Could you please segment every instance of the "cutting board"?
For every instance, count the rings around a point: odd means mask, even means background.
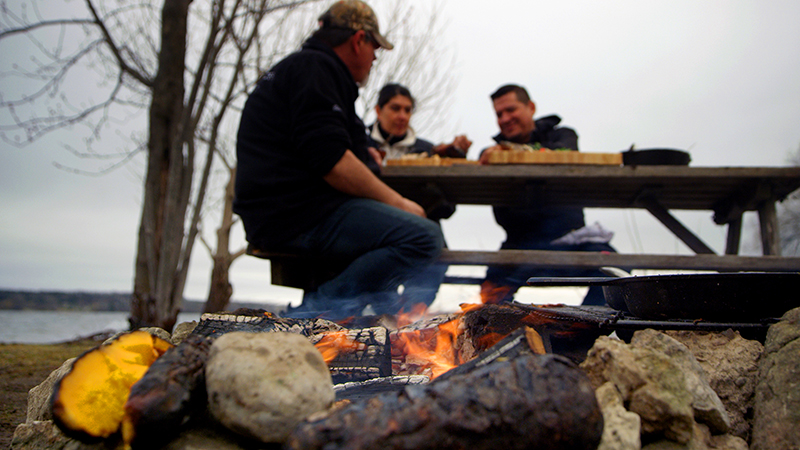
[[[505,150],[493,152],[489,156],[489,164],[577,164],[600,165],[622,165],[622,157],[621,153],[584,153],[576,151],[534,151],[534,152],[515,150]]]
[[[427,157],[423,158],[412,158],[394,159],[386,160],[386,166],[448,166],[461,164],[462,165],[476,165],[480,163],[478,161],[463,159],[465,158],[433,157]]]

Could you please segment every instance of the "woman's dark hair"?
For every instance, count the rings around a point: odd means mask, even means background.
[[[387,104],[391,99],[398,95],[401,95],[410,99],[412,106],[412,110],[415,106],[415,101],[410,92],[409,89],[399,84],[391,83],[386,85],[381,89],[379,93],[377,105],[381,108]]]

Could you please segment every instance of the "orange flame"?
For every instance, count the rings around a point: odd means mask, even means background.
[[[397,328],[402,327],[408,325],[417,321],[427,316],[427,306],[423,303],[417,303],[411,307],[411,309],[408,313],[402,310],[396,314]]]
[[[392,342],[392,354],[400,356],[405,359],[405,365],[417,368],[418,373],[429,372],[431,380],[459,365],[463,362],[455,344],[459,331],[460,320],[457,318],[432,328],[423,330],[399,332]]]
[[[459,306],[462,312],[462,313],[466,313],[472,311],[482,308],[483,306],[482,304],[470,303],[463,303],[459,305]]]
[[[481,302],[484,304],[499,304],[507,295],[511,289],[509,286],[498,285],[489,281],[484,281],[481,285],[480,292]]]
[[[366,346],[347,335],[346,331],[337,331],[327,333],[315,344],[316,348],[320,351],[326,364],[330,364],[334,360],[341,354],[352,353],[359,350],[363,350]]]
[[[487,349],[492,346],[499,342],[508,335],[494,332],[490,332],[480,337],[477,340],[478,347],[482,349]]]

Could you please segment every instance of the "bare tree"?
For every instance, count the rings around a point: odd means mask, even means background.
[[[132,327],[152,325],[172,330],[180,309],[186,278],[221,131],[225,131],[227,113],[254,81],[257,71],[265,65],[257,37],[274,29],[289,15],[315,0],[213,0],[193,2],[189,0],[143,0],[139,2],[84,0],[81,8],[39,10],[36,0],[12,6],[2,2],[0,45],[14,45],[17,38],[24,38],[39,54],[24,66],[18,65],[3,74],[26,80],[33,87],[12,99],[0,98],[0,106],[8,113],[9,123],[0,124],[0,137],[7,142],[23,146],[49,133],[79,124],[90,130],[84,154],[100,158],[110,156],[95,151],[94,145],[103,134],[116,126],[115,120],[145,106],[149,109],[146,139],[133,132],[131,149],[110,157],[117,159],[110,169],[131,159],[137,152],[146,152],[147,159],[130,320]],[[73,100],[64,81],[89,68],[101,81],[100,100]]]
[[[218,179],[226,180],[221,188],[212,191],[224,194],[216,200],[217,206],[210,209],[208,222],[216,221],[218,225],[215,231],[216,245],[212,245],[211,240],[200,234],[201,242],[207,251],[212,261],[208,295],[204,307],[204,312],[216,312],[225,309],[233,295],[233,287],[230,281],[230,269],[234,261],[245,254],[245,245],[238,243],[238,249],[231,249],[231,231],[239,222],[233,212],[234,186],[236,169],[234,152],[235,144],[235,127],[239,123],[233,120],[225,134],[217,136],[217,144],[214,149],[222,166]],[[314,18],[318,11],[319,5],[309,5],[309,8],[295,8],[291,15],[284,15],[278,20],[270,21],[268,30],[263,29],[249,37],[254,40],[246,47],[241,46],[237,48],[242,63],[238,81],[241,85],[241,95],[233,109],[237,118],[244,96],[251,90],[261,74],[284,56],[298,48],[315,24]]]
[[[415,123],[422,124],[418,130],[442,130],[448,114],[449,99],[454,89],[453,65],[454,55],[442,47],[442,41],[436,38],[443,34],[444,28],[439,10],[440,2],[432,1],[427,4],[428,10],[420,10],[402,0],[385,0],[371,2],[385,23],[381,23],[382,30],[389,40],[395,44],[395,49],[389,52],[382,52],[374,65],[369,82],[359,97],[360,106],[366,117],[374,116],[373,108],[376,103],[378,91],[386,82],[400,82],[409,87],[417,100]],[[216,245],[212,245],[206,238],[200,237],[213,262],[211,270],[209,292],[204,308],[205,313],[224,310],[232,297],[233,289],[229,279],[229,271],[234,261],[245,253],[244,243],[239,243],[237,249],[231,250],[231,232],[238,222],[232,211],[233,191],[235,168],[231,162],[234,158],[229,154],[220,154],[228,180],[221,192],[225,192],[221,207],[214,209],[219,224],[215,231]],[[313,18],[319,15],[327,3],[310,9],[308,14],[295,14],[282,25],[284,32],[271,34],[275,39],[265,52],[267,65],[261,67],[266,69],[292,49],[297,49],[312,30]],[[235,144],[231,143],[225,148],[233,148]]]
[[[92,174],[107,173],[145,155],[144,187],[130,318],[132,328],[151,324],[171,330],[179,313],[193,248],[204,214],[220,214],[216,250],[205,242],[215,262],[209,298],[211,310],[228,301],[231,290],[227,271],[243,250],[230,251],[229,234],[236,221],[230,210],[229,193],[212,209],[204,207],[209,189],[228,193],[235,168],[231,152],[239,108],[262,71],[293,50],[308,35],[324,5],[317,0],[138,0],[70,0],[41,9],[38,0],[0,1],[0,49],[5,48],[4,55],[17,55],[10,67],[2,66],[0,77],[15,83],[15,97],[8,92],[0,93],[0,139],[13,145],[26,146],[49,134],[67,130],[72,136],[82,131],[82,148],[72,143],[64,147],[76,156],[101,162],[95,169],[60,166],[78,173]],[[437,111],[422,123],[438,130],[452,85],[445,52],[435,47],[439,30],[435,7],[422,16],[400,0],[375,1],[378,11],[392,10],[385,28],[398,48],[376,64],[371,85],[364,92],[364,109],[369,115],[376,91],[384,81],[400,81],[410,86],[418,99],[418,118],[425,110]],[[123,150],[110,152],[104,144],[115,137]],[[216,176],[224,180],[228,188],[216,189]],[[148,110],[146,123],[137,117],[142,110]],[[86,79],[97,80],[97,86],[85,86]],[[26,45],[24,52],[9,51]]]

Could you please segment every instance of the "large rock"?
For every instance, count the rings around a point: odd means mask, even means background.
[[[159,327],[143,327],[138,329],[138,331],[144,331],[167,342],[171,342],[171,336],[169,332]],[[107,345],[109,344],[120,336],[124,334],[130,333],[130,331],[121,331],[116,333],[104,341],[101,345]]]
[[[727,433],[730,427],[730,421],[724,405],[707,380],[704,371],[693,354],[684,344],[663,333],[650,329],[635,332],[631,342],[632,346],[645,347],[662,352],[671,358],[672,362],[680,366],[689,390],[693,397],[692,405],[694,412],[695,421],[708,425],[712,433],[717,434]]]
[[[192,321],[190,322],[183,322],[176,325],[172,333],[170,338],[170,342],[174,345],[178,345],[185,340],[198,325],[198,321]]]
[[[717,394],[725,407],[730,420],[730,434],[749,440],[751,427],[750,422],[753,415],[754,398],[758,363],[763,352],[763,345],[755,340],[744,339],[738,332],[728,330],[724,332],[668,331],[664,332],[687,346],[703,369],[711,387]]]
[[[641,450],[641,419],[637,414],[627,411],[624,406],[622,397],[613,383],[608,382],[596,389],[596,396],[603,415],[604,427],[601,442],[597,450]]]
[[[71,370],[73,363],[77,358],[71,358],[64,362],[59,368],[55,370],[40,384],[29,390],[27,401],[27,414],[26,423],[31,423],[35,421],[45,421],[52,420],[51,403],[50,401],[55,384]]]
[[[712,435],[708,427],[702,424],[695,423],[691,440],[684,444],[677,443],[669,440],[662,440],[650,443],[642,447],[642,450],[748,450],[747,443],[739,437],[727,434],[721,435]]]
[[[212,346],[206,368],[206,383],[210,411],[215,418],[234,432],[266,442],[283,442],[297,424],[313,413],[326,409],[333,403],[335,396],[329,371],[317,349],[303,336],[287,333],[256,333],[232,332],[219,337]]]
[[[690,441],[693,434],[694,418],[692,406],[693,397],[688,389],[682,369],[663,353],[656,350],[628,345],[621,341],[602,336],[596,342],[581,365],[588,375],[595,389],[610,381],[614,384],[621,393],[628,410],[640,415],[642,427],[642,434],[651,439],[661,436],[667,439],[684,444]]]
[[[116,445],[113,441],[88,444],[70,438],[64,435],[52,421],[35,421],[19,425],[15,431],[11,445],[10,450],[108,450],[112,448],[123,449],[122,444]],[[252,443],[240,442],[241,438],[234,435],[220,426],[205,420],[201,420],[183,429],[181,435],[164,446],[161,450],[237,450],[254,449]]]
[[[769,329],[765,345],[764,355],[759,368],[755,399],[755,412],[751,444],[754,450],[791,449],[800,448],[800,307],[786,313],[779,323],[772,325]]]
[[[66,437],[53,422],[49,421],[33,421],[18,425],[12,439],[10,450],[105,450],[108,448],[105,443],[89,444],[85,444],[79,441]]]

